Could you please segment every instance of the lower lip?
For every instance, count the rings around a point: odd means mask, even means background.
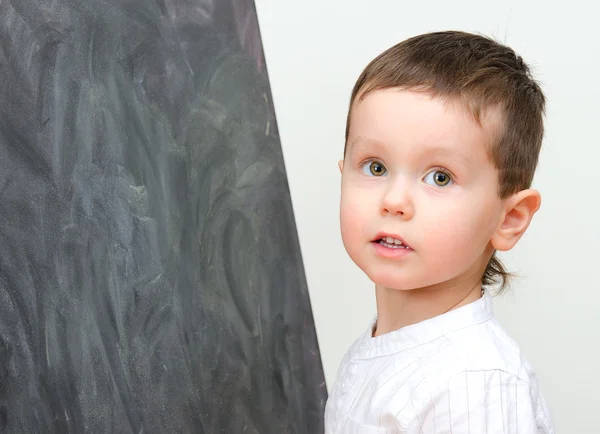
[[[406,248],[393,248],[382,245],[379,241],[375,241],[371,244],[373,244],[376,252],[379,256],[387,258],[399,258],[404,257],[408,255],[414,251],[410,247]]]

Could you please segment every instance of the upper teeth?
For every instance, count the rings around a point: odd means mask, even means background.
[[[403,243],[399,240],[391,237],[385,237],[384,240],[389,244],[393,244],[400,245]]]

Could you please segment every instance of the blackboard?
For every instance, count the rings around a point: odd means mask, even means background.
[[[326,390],[254,4],[245,0],[105,0],[3,0],[0,9],[0,433],[322,433]]]

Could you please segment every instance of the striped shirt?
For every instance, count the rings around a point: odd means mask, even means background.
[[[492,297],[486,292],[481,299],[440,316],[376,337],[371,337],[375,319],[367,331],[354,343],[343,359],[326,406],[325,423],[325,434],[384,434],[501,434],[553,434],[554,430],[546,403],[539,390],[536,376],[516,344],[493,317]]]

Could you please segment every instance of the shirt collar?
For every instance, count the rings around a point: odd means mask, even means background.
[[[377,319],[373,319],[368,330],[364,334],[361,344],[358,349],[356,356],[360,358],[370,358],[390,355],[437,339],[451,332],[487,321],[493,316],[493,305],[491,296],[486,290],[481,298],[469,304],[435,317],[377,337],[372,337],[372,331]]]

